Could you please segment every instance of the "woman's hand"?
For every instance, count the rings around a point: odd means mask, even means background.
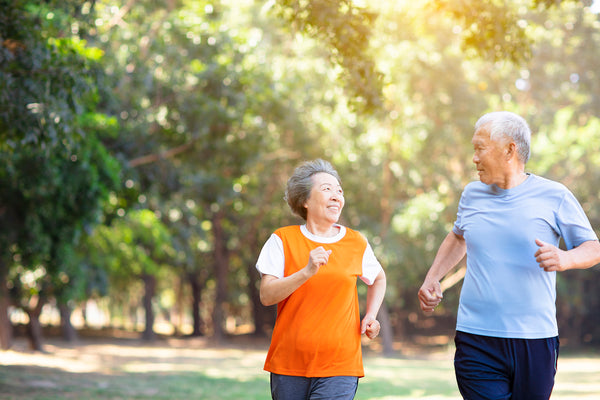
[[[312,250],[309,255],[308,264],[302,269],[288,276],[280,278],[270,275],[263,275],[261,279],[260,290],[260,295],[261,303],[266,306],[276,304],[285,299],[309,279],[318,272],[321,266],[326,265],[332,250],[326,250],[321,246]]]
[[[307,271],[309,277],[314,275],[317,273],[321,266],[327,264],[330,255],[333,250],[326,250],[321,246],[320,246],[310,251],[309,255],[309,259],[308,263],[306,267]]]
[[[376,319],[372,317],[367,316],[362,320],[361,327],[361,334],[366,334],[369,339],[373,339],[379,335],[380,329],[380,323]]]

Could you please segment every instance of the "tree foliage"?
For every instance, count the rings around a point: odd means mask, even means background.
[[[16,1],[2,4],[3,17],[0,21],[0,117],[0,154],[4,161],[0,169],[0,220],[5,228],[0,236],[2,267],[0,283],[2,288],[11,287],[15,304],[24,307],[30,297],[37,297],[36,313],[28,310],[32,325],[49,296],[59,296],[60,287],[78,276],[79,269],[72,267],[74,246],[86,225],[97,222],[102,201],[117,184],[118,164],[109,154],[100,141],[106,118],[92,123],[90,118],[99,99],[103,72],[98,62],[101,52],[96,48],[88,47],[74,32],[86,26],[86,18],[76,19],[70,13],[71,7],[79,9],[79,2],[45,2]],[[21,279],[29,271],[44,271],[27,290],[22,290]],[[3,346],[9,346],[8,326],[2,323]],[[40,346],[39,337],[32,337],[35,348]],[[64,31],[65,23],[73,33]],[[6,278],[14,278],[8,284]]]
[[[298,31],[308,34],[324,44],[329,51],[325,53],[333,65],[339,65],[343,71],[339,75],[339,80],[348,92],[350,105],[359,112],[373,113],[381,110],[383,105],[382,92],[382,86],[383,76],[377,69],[375,61],[369,51],[373,24],[378,15],[366,7],[357,6],[355,1],[347,0],[317,0],[313,1],[293,0],[278,0],[275,4],[274,11]]]
[[[600,25],[586,3],[571,1],[410,1],[280,0],[264,3],[245,1],[17,1],[0,3],[0,145],[5,164],[0,169],[0,222],[7,227],[0,234],[0,269],[14,292],[47,293],[66,301],[109,294],[114,309],[124,315],[143,305],[147,315],[145,332],[150,335],[155,311],[166,297],[176,298],[180,315],[193,315],[193,333],[224,337],[230,330],[251,328],[264,335],[271,328],[274,311],[259,304],[255,263],[260,247],[277,226],[301,222],[291,215],[283,199],[284,184],[295,165],[306,159],[327,158],[339,169],[348,198],[342,222],[365,233],[389,275],[386,305],[397,335],[410,334],[420,320],[415,294],[438,246],[454,220],[460,192],[473,175],[470,140],[475,119],[488,110],[507,109],[526,116],[534,131],[533,157],[528,167],[532,172],[562,181],[572,188],[597,226],[598,160],[594,152],[599,92],[597,74]],[[561,276],[559,305],[583,342],[598,340],[598,328],[590,321],[593,304],[574,294],[594,290],[594,270]],[[458,299],[457,286],[447,290],[442,311],[451,317]],[[32,303],[23,294],[21,304]]]

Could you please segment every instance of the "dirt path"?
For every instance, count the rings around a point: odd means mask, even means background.
[[[267,399],[268,375],[262,368],[268,345],[266,340],[237,339],[219,347],[205,339],[165,339],[150,343],[135,339],[103,338],[82,338],[76,344],[54,339],[47,340],[44,353],[28,351],[26,340],[17,339],[12,350],[0,352],[0,399],[55,399],[78,398],[113,399],[176,399],[183,398],[218,399],[238,399],[239,395],[208,396],[196,383],[200,377],[206,387],[215,384],[224,392],[236,386],[245,391],[242,397],[249,399]],[[452,352],[450,348],[436,350],[405,347],[399,357],[387,360],[368,348],[365,355],[365,368],[367,375],[359,386],[359,392],[368,395],[364,399],[433,399],[458,400],[452,369]],[[584,355],[561,355],[553,400],[600,400],[600,354]],[[174,385],[177,390],[186,385],[195,393],[177,395],[162,388]],[[441,386],[428,389],[428,385],[437,378],[444,386],[445,394],[441,394]],[[257,391],[252,396],[248,391]]]

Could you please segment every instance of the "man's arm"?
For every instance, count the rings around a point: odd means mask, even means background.
[[[560,249],[555,246],[536,239],[536,244],[540,247],[535,254],[536,260],[541,268],[548,272],[555,271],[564,271],[572,269],[586,269],[592,267],[600,262],[600,242],[596,240],[592,240],[584,242],[578,246],[570,250],[564,250]]]
[[[443,296],[440,285],[440,280],[453,268],[462,260],[466,253],[466,245],[463,236],[458,235],[451,231],[446,237],[442,243],[427,274],[423,284],[418,292],[421,308],[424,312],[433,312],[435,308],[440,302]]]

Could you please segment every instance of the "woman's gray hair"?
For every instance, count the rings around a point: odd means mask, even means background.
[[[531,136],[531,131],[525,119],[518,115],[507,111],[500,111],[496,112],[491,112],[484,115],[475,123],[475,133],[485,125],[490,124],[489,130],[490,134],[490,139],[498,141],[502,138],[508,138],[514,141],[517,147],[517,150],[520,161],[525,163],[529,160],[531,152],[530,148]]]
[[[307,161],[296,168],[287,182],[287,186],[284,199],[286,200],[293,213],[296,214],[305,220],[307,219],[307,210],[305,204],[309,197],[313,186],[312,176],[318,173],[326,173],[331,175],[337,179],[341,185],[341,180],[337,172],[329,162],[321,159],[317,159],[312,161]]]

